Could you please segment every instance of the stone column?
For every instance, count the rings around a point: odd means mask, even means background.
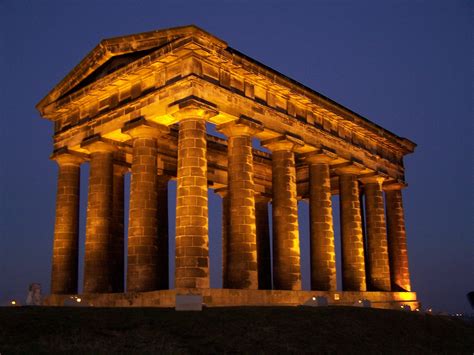
[[[229,288],[228,283],[228,271],[227,273],[228,267],[228,238],[230,225],[229,210],[229,199],[228,195],[227,188],[223,188],[214,191],[221,196],[222,200],[222,282],[223,288]]]
[[[392,286],[392,291],[411,291],[410,276],[408,262],[406,235],[402,194],[401,188],[405,187],[401,184],[392,184],[385,188],[387,222],[388,236],[388,244],[390,267]]]
[[[361,170],[353,166],[349,166],[335,170],[339,174],[340,189],[340,209],[341,231],[342,259],[342,283],[344,291],[366,291],[366,280],[364,252],[359,195],[359,189],[357,177]]]
[[[389,264],[387,241],[386,225],[385,220],[385,211],[383,198],[382,185],[384,178],[379,176],[365,177],[360,179],[364,185],[365,195],[365,205],[367,233],[367,254],[368,267],[367,284],[370,291],[391,291]]]
[[[255,201],[256,223],[257,247],[258,280],[258,289],[269,290],[272,290],[271,259],[270,239],[268,213],[268,204],[270,200],[267,196],[257,195]]]
[[[253,174],[252,135],[264,129],[261,123],[241,116],[238,120],[217,126],[217,130],[228,136],[228,183],[230,226],[227,255],[228,259],[227,279],[229,288],[240,289],[258,289],[256,226],[255,221],[255,194]]]
[[[68,153],[65,153],[51,157],[57,162],[59,168],[57,185],[56,206],[56,212],[52,263],[51,290],[51,294],[73,294],[77,293],[78,283],[78,234],[80,175],[80,165],[83,160],[78,157]]]
[[[112,269],[112,278],[113,276],[112,289],[113,292],[124,292],[124,174],[128,171],[127,167],[121,164],[114,164],[113,177],[113,211],[112,215],[113,221],[112,227],[113,229],[112,236],[113,234],[111,245],[112,248],[110,256],[111,256],[110,262]]]
[[[330,175],[329,164],[333,159],[326,155],[314,153],[305,158],[309,165],[309,194],[310,216],[310,245],[311,267],[311,290],[336,290],[337,285],[336,280],[336,267],[333,224],[331,194]]]
[[[113,291],[113,275],[114,269],[110,262],[113,246],[113,157],[113,153],[116,149],[112,144],[105,143],[95,138],[90,141],[86,141],[81,145],[90,152],[90,169],[86,226],[86,233],[84,267],[84,293],[107,293]]]
[[[209,116],[207,109],[193,100],[179,104],[180,110],[174,113],[174,117],[179,121],[177,184],[176,221],[176,248],[175,271],[175,288],[209,288],[208,218],[207,150],[206,133],[206,120]]]
[[[169,289],[169,241],[168,218],[168,187],[169,177],[164,175],[158,175],[157,180],[157,190],[158,206],[157,210],[158,246],[158,289]]]
[[[290,136],[285,136],[262,142],[262,146],[264,146],[272,151],[272,186],[273,196],[272,200],[273,206],[272,210],[273,218],[273,274],[274,288],[282,290],[301,290],[300,253],[298,222],[298,215],[296,189],[296,176],[294,150],[295,146],[301,144],[300,141]]]
[[[161,274],[159,256],[162,248],[168,248],[159,244],[158,235],[158,209],[164,206],[158,206],[158,187],[157,164],[158,145],[157,140],[160,135],[168,132],[168,128],[141,119],[137,121],[131,121],[122,128],[122,132],[132,136],[133,153],[131,173],[129,219],[128,246],[127,292],[140,292],[157,290],[161,282],[159,278]]]

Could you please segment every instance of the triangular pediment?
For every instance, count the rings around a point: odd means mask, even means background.
[[[225,42],[209,34],[203,30],[193,25],[180,27],[112,38],[103,40],[58,84],[38,103],[37,108],[41,111],[42,108],[60,98],[72,93],[136,60],[169,43],[182,38],[200,35],[209,38],[215,43],[219,43],[220,45],[227,46]]]

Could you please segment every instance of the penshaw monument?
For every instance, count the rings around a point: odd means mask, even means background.
[[[415,143],[394,134],[337,103],[233,49],[224,41],[194,26],[186,26],[102,40],[37,106],[41,116],[55,123],[52,159],[59,165],[51,281],[51,294],[44,303],[61,306],[67,298],[78,294],[80,169],[83,164],[89,164],[82,299],[92,306],[150,306],[173,307],[177,295],[200,294],[207,306],[244,305],[301,305],[316,297],[326,297],[330,304],[349,304],[368,299],[374,307],[399,308],[406,305],[417,307],[416,293],[411,291],[402,194],[405,185],[403,157],[415,150]],[[222,197],[222,288],[210,288],[208,188]],[[298,217],[298,200],[308,200],[310,215],[310,290],[301,290],[300,247]],[[174,236],[168,232],[168,183],[171,179],[176,181],[176,228]],[[175,260],[174,289],[169,288],[169,238],[175,238],[176,247],[172,256]],[[341,249],[335,250],[333,213],[340,213]],[[129,194],[128,233],[124,231],[124,202]],[[226,139],[207,134],[208,125],[213,125]],[[123,177],[130,173],[130,190],[125,192]],[[339,199],[340,211],[332,210],[333,195]],[[340,252],[341,269],[336,271],[336,256]],[[341,275],[342,289],[337,287],[336,272]],[[267,150],[255,149],[255,139]]]

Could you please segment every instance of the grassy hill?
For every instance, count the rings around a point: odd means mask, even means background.
[[[217,308],[206,309],[201,312],[179,312],[169,309],[147,308],[35,308],[19,307],[15,308],[0,308],[0,353],[4,355],[15,353],[169,353],[177,354],[242,352],[247,353],[381,353],[405,354],[410,353],[437,353],[474,354],[474,325],[454,318],[399,311],[345,307],[312,308],[308,307],[277,307]]]

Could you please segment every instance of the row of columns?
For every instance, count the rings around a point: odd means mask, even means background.
[[[365,189],[367,236],[365,241],[362,226],[358,172],[353,166],[338,169],[341,204],[342,274],[344,290],[366,291],[368,285],[370,290],[410,290],[401,190],[394,189],[386,192],[388,239],[381,177],[362,178]],[[223,198],[223,273],[224,287],[242,289],[272,289],[268,207],[269,197],[255,194],[252,147],[252,136],[263,130],[262,124],[244,116],[235,121],[220,125],[216,128],[228,137],[228,189],[219,192]],[[158,138],[168,132],[168,128],[139,119],[128,123],[121,131],[131,137],[133,149],[131,176],[128,245],[127,291],[149,291],[168,288],[168,254],[167,177],[157,175]],[[206,120],[215,113],[192,103],[183,105],[175,115],[179,126],[177,175],[175,284],[176,288],[209,288],[208,222],[206,136]],[[124,167],[114,163],[115,145],[95,139],[83,141],[83,148],[90,151],[90,171],[86,231],[84,293],[123,292],[124,205]],[[301,290],[300,256],[294,148],[302,143],[289,135],[262,142],[272,153],[273,269],[273,289]],[[60,154],[55,157],[59,167],[52,277],[52,293],[77,293],[79,182],[79,171],[82,160],[71,154]],[[311,288],[317,290],[336,290],[336,268],[329,165],[332,158],[322,154],[311,154],[305,158],[309,166],[310,194]]]

